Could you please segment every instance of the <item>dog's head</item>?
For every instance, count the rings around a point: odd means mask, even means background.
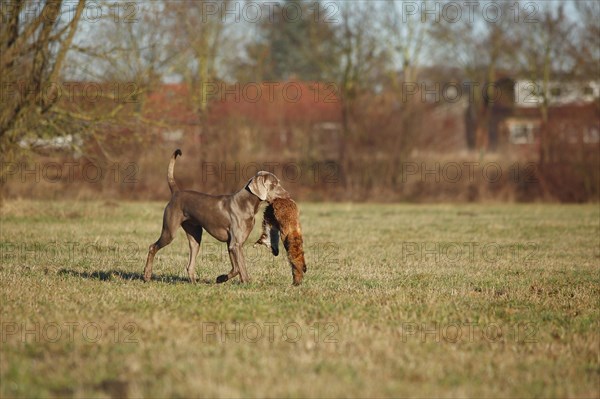
[[[250,192],[258,197],[262,201],[266,201],[270,202],[277,198],[290,198],[290,194],[282,187],[278,178],[272,173],[264,171],[260,171],[247,183],[246,187]]]

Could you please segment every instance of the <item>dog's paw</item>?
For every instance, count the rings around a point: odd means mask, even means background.
[[[229,279],[227,275],[225,274],[223,275],[221,275],[216,278],[216,283],[218,284],[226,282]]]

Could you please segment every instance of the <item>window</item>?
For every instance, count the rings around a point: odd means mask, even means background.
[[[167,141],[171,141],[173,142],[181,140],[183,137],[183,130],[179,129],[174,129],[176,130],[167,130],[162,132],[162,136],[163,140]]]
[[[531,144],[534,142],[535,134],[535,127],[533,123],[523,122],[516,122],[511,124],[509,129],[510,133],[509,139],[511,143],[516,144]]]
[[[596,126],[589,126],[584,130],[583,141],[585,143],[596,143],[600,142],[600,131],[598,127]]]

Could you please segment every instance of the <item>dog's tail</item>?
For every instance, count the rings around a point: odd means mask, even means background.
[[[177,149],[173,154],[170,161],[168,168],[168,173],[167,178],[169,187],[172,194],[175,192],[179,191],[179,188],[174,178],[174,169],[175,163],[177,156],[181,156],[182,154],[181,150]]]

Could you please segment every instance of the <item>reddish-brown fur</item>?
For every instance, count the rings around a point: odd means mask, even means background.
[[[290,199],[277,198],[270,203],[265,210],[263,224],[263,232],[260,238],[256,243],[264,245],[272,249],[274,255],[278,255],[278,242],[280,236],[286,250],[290,264],[292,268],[293,284],[298,285],[302,282],[303,276],[307,269],[304,257],[302,232],[300,224],[298,207],[294,201]]]

